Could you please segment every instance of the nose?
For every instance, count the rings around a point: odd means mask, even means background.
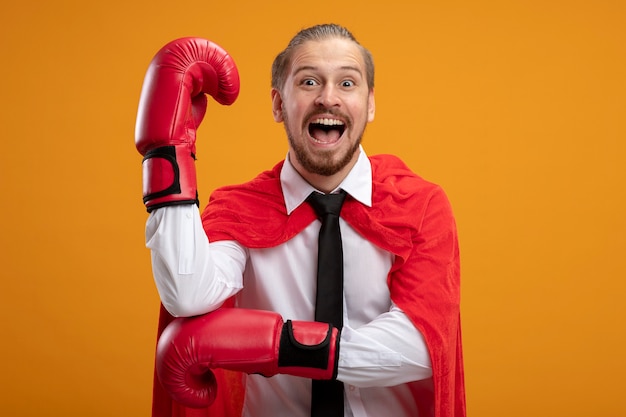
[[[332,84],[325,84],[319,91],[319,93],[315,100],[315,104],[327,108],[333,107],[339,105],[340,101],[337,89]]]

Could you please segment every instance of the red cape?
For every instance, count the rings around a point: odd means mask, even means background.
[[[441,188],[418,177],[397,158],[388,155],[370,157],[373,175],[372,207],[365,206],[348,196],[341,217],[365,238],[397,256],[387,279],[392,301],[402,309],[424,336],[431,356],[433,375],[431,379],[410,384],[420,411],[420,416],[465,417],[465,397],[459,304],[460,298],[460,275],[458,245],[455,221],[448,199]],[[248,183],[220,188],[213,193],[201,219],[210,241],[235,240],[250,248],[259,248],[276,246],[292,238],[317,218],[309,205],[303,204],[287,216],[280,181],[281,162]],[[153,417],[240,416],[244,392],[241,377],[236,374],[217,370],[219,399],[208,409],[192,410],[172,402],[155,378],[153,406]],[[162,307],[159,322],[159,334],[172,318]]]

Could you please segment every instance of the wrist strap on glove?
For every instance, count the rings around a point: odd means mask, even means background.
[[[149,213],[157,208],[170,205],[193,204],[199,205],[198,194],[196,189],[195,156],[191,153],[175,146],[164,146],[150,150],[146,153],[142,161],[143,171],[143,201]]]
[[[314,379],[336,379],[337,373],[339,353],[339,331],[328,323],[296,321],[289,320],[284,323],[280,339],[278,362],[279,372],[289,374],[303,376]]]

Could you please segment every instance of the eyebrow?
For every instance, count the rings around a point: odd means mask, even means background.
[[[318,67],[313,66],[309,65],[299,67],[293,72],[294,76],[300,72],[309,70],[314,71],[318,70]],[[348,65],[344,66],[342,66],[338,69],[343,70],[352,71],[358,73],[358,74],[362,74],[362,73],[359,67]]]

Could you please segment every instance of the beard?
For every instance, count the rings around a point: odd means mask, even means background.
[[[360,133],[354,144],[342,155],[337,159],[333,157],[334,151],[329,150],[327,151],[320,150],[319,152],[314,153],[307,151],[303,143],[298,142],[289,127],[289,122],[287,113],[283,110],[284,125],[289,143],[294,155],[293,155],[307,172],[323,176],[331,176],[339,172],[350,163],[355,153],[359,150],[362,140],[364,129]]]

